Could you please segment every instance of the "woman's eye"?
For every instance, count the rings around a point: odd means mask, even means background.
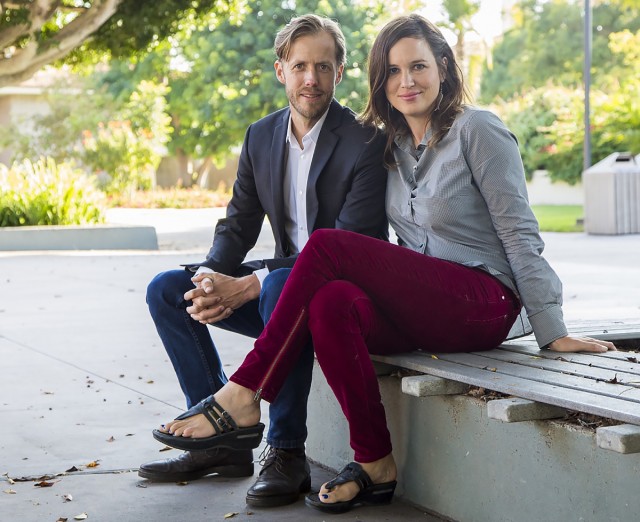
[[[398,74],[396,73],[400,70],[396,67],[390,67],[388,73],[389,71],[389,75],[391,75]]]

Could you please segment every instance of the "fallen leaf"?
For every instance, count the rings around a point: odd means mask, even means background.
[[[42,390],[42,394],[47,395],[54,395],[54,392]]]
[[[45,481],[44,480],[40,482],[34,484],[35,487],[51,487],[56,483]]]
[[[638,363],[638,361],[636,357],[627,357],[626,359],[631,362],[634,363]]]
[[[129,433],[124,436],[129,437],[136,435],[132,433]]]
[[[605,382],[613,384],[617,384],[621,382],[617,378],[617,374],[615,374],[613,378],[609,380],[606,380]]]
[[[240,513],[236,512],[231,512],[224,515],[225,520],[226,519],[234,517]]]
[[[109,442],[110,442],[110,443],[115,441],[115,439],[112,435],[110,438],[105,441]]]
[[[136,487],[143,488],[147,488],[147,485],[143,483],[142,484],[141,482],[136,484]]]
[[[154,380],[149,380],[148,379],[147,384],[153,384],[154,382]]]
[[[62,496],[64,502],[69,502],[73,500],[73,498],[71,494],[66,494]]]
[[[88,517],[87,513],[82,513],[80,514],[75,516],[74,519],[75,520],[84,520],[88,518]]]
[[[3,491],[6,494],[16,494],[16,491],[11,489],[8,489]]]
[[[438,360],[439,358],[435,355],[431,355],[431,358],[434,359]]]
[[[176,482],[176,484],[180,486],[184,486],[188,485],[188,482],[186,481],[179,481],[181,482]]]
[[[72,467],[65,471],[65,473],[69,473],[74,472],[80,471],[79,470],[76,466],[72,466]]]
[[[87,464],[86,463],[86,467],[90,468],[94,468],[99,466],[99,462],[96,460],[97,461],[93,461]]]
[[[158,451],[162,452],[171,450],[174,448],[167,446],[166,446],[162,448]]]
[[[67,522],[68,520],[68,518],[62,517],[61,517],[55,522]]]

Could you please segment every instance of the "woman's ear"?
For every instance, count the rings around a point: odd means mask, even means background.
[[[446,71],[448,63],[448,61],[447,57],[443,57],[442,60],[442,66],[443,70],[441,70],[440,76],[440,80],[442,84],[445,81],[446,77]]]

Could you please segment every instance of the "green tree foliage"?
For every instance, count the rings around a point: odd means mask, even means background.
[[[179,29],[184,20],[206,13],[213,12],[227,14],[233,11],[232,0],[155,0],[151,1],[129,0],[15,0],[0,4],[0,86],[19,82],[28,78],[43,66],[65,58],[74,63],[96,60],[96,56],[109,55],[119,57],[128,57],[134,54],[147,51],[168,36]]]
[[[482,100],[486,103],[492,101],[509,126],[518,137],[527,175],[539,168],[548,170],[551,178],[574,183],[580,180],[583,166],[584,118],[583,59],[583,35],[582,3],[568,0],[526,0],[520,3],[516,25],[494,49],[492,69],[483,76]],[[615,2],[595,2],[593,10],[593,42],[591,100],[591,140],[592,162],[597,162],[613,152],[625,150],[640,153],[640,68],[640,11],[637,0],[619,0]]]
[[[108,193],[151,186],[154,171],[166,149],[171,131],[170,118],[166,111],[167,86],[143,80],[121,99],[117,99],[110,93],[99,89],[89,80],[59,87],[50,93],[48,98],[51,112],[19,120],[0,130],[0,145],[12,149],[15,161],[28,160],[46,156],[59,163],[73,161],[91,173],[97,175],[103,189]]]
[[[562,180],[572,184],[580,180],[583,166],[584,117],[584,90],[554,85],[549,83],[542,87],[525,91],[522,95],[514,96],[507,102],[498,103],[495,108],[518,138],[525,170],[529,176],[535,169],[547,169],[553,179]],[[608,92],[596,89],[591,92],[591,107],[592,159],[594,163],[617,151],[630,151],[636,154],[640,152],[640,32],[623,31],[610,34],[610,49],[621,69],[609,77]]]
[[[465,58],[464,48],[465,38],[465,33],[472,30],[471,18],[478,12],[480,5],[480,0],[443,0],[443,6],[448,19],[448,25],[453,31],[457,38],[455,49],[457,60],[462,63]]]
[[[487,103],[499,96],[505,100],[527,88],[544,86],[550,78],[558,85],[579,86],[582,80],[584,58],[583,49],[583,25],[582,10],[583,2],[570,0],[526,0],[517,4],[516,26],[506,33],[493,50],[492,68],[486,68],[483,74],[481,88],[481,101]],[[640,12],[625,5],[595,0],[593,10],[593,28],[592,77],[596,87],[602,82],[607,82],[612,71],[621,66],[620,57],[609,48],[609,35],[626,29],[635,32],[640,28]]]

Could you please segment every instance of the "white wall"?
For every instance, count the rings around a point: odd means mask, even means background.
[[[530,205],[583,205],[584,201],[584,191],[581,183],[574,185],[570,185],[564,182],[552,182],[548,175],[547,171],[538,170],[533,173],[532,180],[527,183]]]

